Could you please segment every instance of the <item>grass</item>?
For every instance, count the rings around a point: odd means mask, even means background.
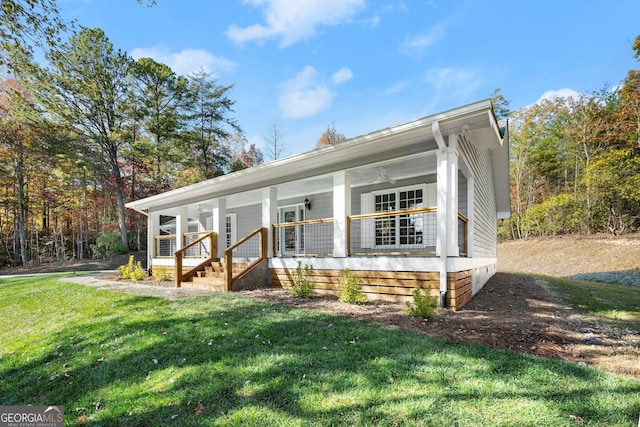
[[[229,294],[173,302],[63,283],[56,276],[0,279],[0,405],[65,405],[66,425],[109,426],[342,426],[426,426],[525,425],[571,426],[579,416],[584,425],[637,425],[640,408],[640,382],[575,364],[426,337],[416,333],[285,306],[272,305]]]
[[[544,280],[560,295],[565,302],[579,312],[601,320],[611,322],[621,327],[629,328],[636,331],[640,331],[640,287],[625,286],[556,278],[544,276]]]

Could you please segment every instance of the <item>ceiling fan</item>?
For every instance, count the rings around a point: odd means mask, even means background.
[[[380,167],[379,169],[379,173],[376,179],[370,182],[369,184],[387,183],[394,184],[396,181],[387,175],[387,171],[386,168]]]

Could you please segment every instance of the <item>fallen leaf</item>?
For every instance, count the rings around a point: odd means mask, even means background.
[[[575,422],[580,423],[584,420],[580,417],[575,415],[569,415],[570,419],[574,421]]]
[[[201,415],[201,413],[204,408],[204,407],[200,401],[196,406],[195,409],[195,414],[197,415]]]
[[[80,416],[82,417],[79,417],[75,420],[80,424],[85,424],[89,422],[90,420],[89,418],[85,416]]]

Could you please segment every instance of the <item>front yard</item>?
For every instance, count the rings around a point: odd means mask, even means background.
[[[226,294],[172,301],[113,292],[60,282],[55,276],[0,279],[0,405],[64,405],[67,425],[135,426],[150,425],[439,425],[574,425],[578,422],[595,425],[637,425],[640,408],[640,381],[613,375],[574,363],[429,337],[413,332],[309,310],[264,302],[237,295]]]

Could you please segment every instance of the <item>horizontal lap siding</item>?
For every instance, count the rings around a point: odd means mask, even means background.
[[[459,139],[459,148],[467,162],[474,178],[474,205],[473,209],[474,225],[473,257],[486,257],[493,258],[497,256],[497,219],[496,208],[491,151],[487,149],[479,150],[463,138]]]
[[[439,272],[406,272],[384,271],[351,271],[351,273],[363,280],[362,291],[366,293],[370,300],[382,300],[398,302],[411,301],[414,288],[430,289],[432,295],[437,295],[439,286]],[[309,276],[314,288],[314,294],[339,296],[338,284],[342,276],[341,270],[314,270]],[[273,286],[290,286],[294,284],[295,270],[279,269],[273,269],[272,274]]]

